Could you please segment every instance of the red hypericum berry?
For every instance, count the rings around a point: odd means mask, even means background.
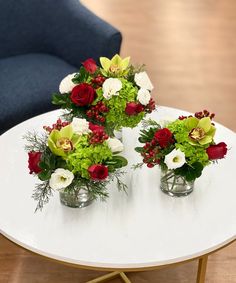
[[[187,118],[187,116],[182,116],[184,115],[178,117],[179,120],[183,120]]]
[[[208,118],[212,119],[216,116],[215,115],[214,113],[211,114],[208,110],[204,110],[201,112],[196,112],[195,115],[196,118],[201,119],[205,117],[210,117]]]
[[[57,122],[53,124],[52,127],[48,126],[43,126],[43,129],[47,131],[49,133],[53,132],[51,131],[55,129],[57,130],[61,130],[61,129],[69,124],[69,122],[62,122],[60,118],[56,121]]]
[[[153,168],[155,166],[151,163],[148,163],[147,166],[149,168]]]

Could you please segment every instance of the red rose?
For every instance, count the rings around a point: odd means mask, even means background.
[[[207,155],[208,153],[208,158],[211,160],[220,159],[224,157],[226,155],[227,151],[227,145],[223,142],[221,142],[216,145],[211,145],[206,149]]]
[[[90,175],[91,179],[96,180],[103,180],[107,178],[108,174],[108,167],[105,166],[100,164],[93,164],[95,165],[91,165],[88,169],[88,171]]]
[[[164,148],[168,146],[170,144],[174,142],[171,131],[169,129],[165,128],[159,130],[157,130],[154,136],[154,137],[162,148]]]
[[[95,61],[91,58],[87,59],[86,61],[82,62],[82,63],[84,67],[87,71],[88,72],[91,74],[92,74],[97,70],[97,66]]]
[[[93,132],[104,132],[104,127],[99,125],[96,125],[90,122],[89,123],[89,129]]]
[[[81,84],[75,86],[72,90],[71,95],[70,97],[72,102],[78,106],[85,106],[90,104],[94,101],[95,97],[95,91],[89,84],[85,83],[81,83]]]
[[[30,171],[30,174],[35,173],[37,174],[41,172],[43,170],[39,167],[39,163],[41,158],[42,153],[40,152],[33,152],[33,151],[28,153],[28,167]]]
[[[125,113],[130,116],[132,115],[136,115],[144,110],[144,108],[140,103],[130,102],[126,104]]]

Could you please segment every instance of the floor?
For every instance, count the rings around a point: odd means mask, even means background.
[[[132,64],[146,64],[146,68],[155,88],[154,94],[158,104],[179,108],[193,112],[207,109],[217,114],[215,120],[236,131],[236,35],[236,0],[190,0],[186,1],[180,0],[149,0],[145,1],[125,0],[82,0],[86,5],[97,14],[121,30],[123,35],[122,56],[131,56]],[[82,283],[104,273],[95,271],[87,271],[67,266],[48,260],[24,250],[15,245],[0,235],[0,283]],[[193,283],[196,279],[197,262],[191,262],[181,265],[161,270],[128,274],[133,283]],[[206,283],[236,283],[236,242],[210,256],[207,270]],[[115,279],[110,283],[119,283],[121,280]]]

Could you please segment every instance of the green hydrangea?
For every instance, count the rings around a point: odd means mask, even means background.
[[[132,128],[136,126],[144,117],[145,113],[143,112],[140,113],[136,115],[129,116],[125,114],[126,103],[129,102],[137,102],[137,98],[136,100],[138,90],[137,86],[135,86],[130,82],[123,78],[119,78],[119,79],[122,83],[122,88],[119,92],[119,96],[113,96],[109,99],[105,101],[102,95],[102,88],[97,91],[98,97],[94,103],[95,105],[98,101],[103,99],[103,101],[110,110],[107,115],[106,118],[106,123],[111,126],[114,125],[116,129],[120,129],[122,127],[128,127]]]
[[[192,164],[196,162],[200,162],[203,166],[205,166],[209,164],[209,159],[204,146],[197,146],[189,143],[189,139],[188,137],[189,131],[187,127],[185,125],[184,120],[177,120],[167,125],[167,127],[173,134],[176,141],[175,146],[178,149],[185,153],[185,156],[188,164]]]
[[[88,137],[83,135],[80,139],[79,143],[75,146],[75,150],[72,154],[68,155],[67,162],[68,166],[73,173],[81,175],[84,178],[89,179],[89,176],[88,169],[91,165],[95,164],[99,164],[112,159],[112,153],[110,149],[107,145],[106,143],[93,145],[88,142]]]

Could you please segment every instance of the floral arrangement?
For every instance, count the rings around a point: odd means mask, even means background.
[[[141,135],[139,141],[146,144],[142,147],[138,147],[134,149],[140,153],[144,161],[134,166],[136,167],[141,167],[144,163],[150,168],[159,164],[164,171],[170,170],[171,174],[182,176],[188,181],[192,181],[201,176],[203,168],[213,162],[224,157],[227,152],[227,145],[223,142],[216,144],[214,140],[216,129],[212,120],[215,115],[206,110],[202,112],[198,112],[193,116],[181,116],[176,120],[168,123],[162,128],[156,121],[150,120],[144,121],[144,129],[141,130]]]
[[[108,196],[106,185],[111,181],[116,179],[119,189],[125,189],[126,187],[119,178],[124,173],[119,169],[127,165],[127,160],[123,157],[117,154],[123,150],[123,144],[115,138],[109,138],[102,126],[95,125],[86,121],[85,119],[73,118],[72,122],[62,122],[60,118],[52,127],[44,126],[45,134],[29,133],[24,137],[28,143],[26,147],[28,154],[28,166],[30,173],[36,175],[41,182],[36,185],[33,197],[38,203],[36,209],[42,209],[43,205],[48,202],[49,198],[52,194],[53,190],[75,191],[82,187],[90,193],[93,199],[99,198],[104,199]]]
[[[128,57],[122,59],[119,55],[115,55],[111,60],[105,57],[100,58],[101,67],[97,66],[95,61],[91,58],[82,63],[83,64],[78,73],[71,74],[64,78],[60,84],[59,89],[60,93],[53,94],[52,103],[59,106],[67,111],[65,118],[70,121],[74,117],[84,118],[92,123],[104,126],[107,133],[112,137],[114,130],[119,130],[123,127],[135,127],[144,117],[146,113],[151,113],[155,108],[155,102],[151,97],[151,93],[153,86],[147,74],[142,67],[136,68],[129,64],[130,58]]]

